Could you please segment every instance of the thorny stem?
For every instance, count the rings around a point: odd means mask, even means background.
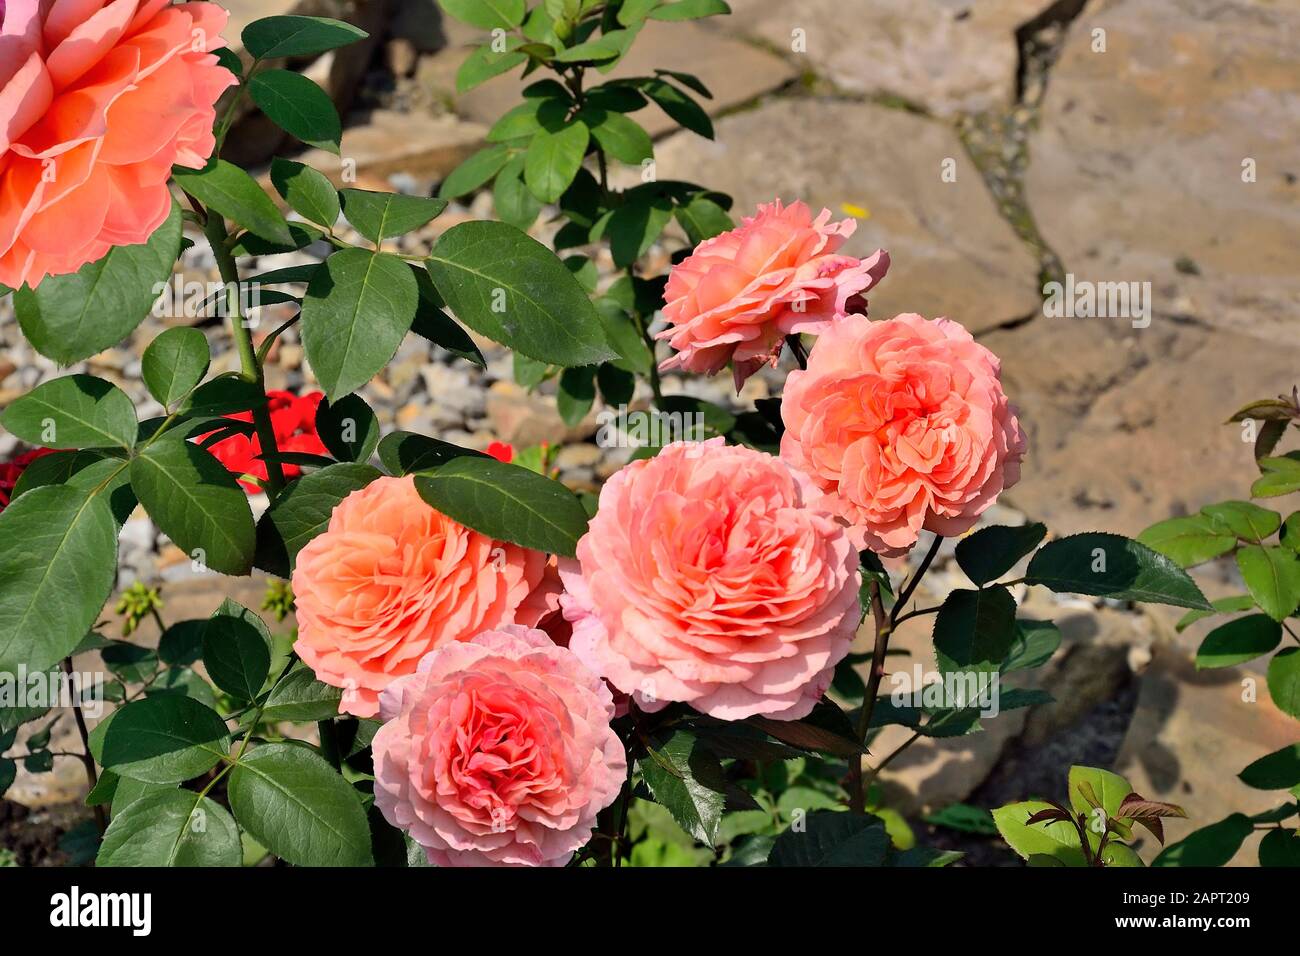
[[[281,463],[277,460],[278,448],[267,402],[263,370],[253,346],[250,332],[243,319],[241,308],[238,266],[228,244],[229,237],[222,215],[214,213],[206,216],[204,231],[216,259],[221,277],[227,288],[227,305],[231,320],[231,331],[241,363],[241,377],[257,386],[262,395],[262,400],[252,412],[254,427],[268,475],[267,492],[272,498],[284,487],[285,479]]]
[[[73,714],[84,749],[84,753],[76,756],[83,762],[91,791],[98,785],[98,776],[89,741],[89,733],[82,710],[78,693],[73,699]],[[107,817],[102,803],[93,807],[97,827],[101,834],[105,832],[107,825]],[[73,679],[73,667],[70,655],[62,660],[62,668],[71,682]]]

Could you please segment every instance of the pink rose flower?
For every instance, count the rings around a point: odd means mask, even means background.
[[[590,838],[599,812],[614,801],[626,780],[627,766],[623,746],[610,726],[614,708],[609,689],[569,651],[553,644],[544,633],[518,625],[482,632],[470,642],[445,645],[423,659],[417,673],[396,680],[381,695],[382,726],[374,737],[375,803],[386,819],[425,848],[429,862],[437,866],[563,866]]]
[[[656,336],[667,339],[677,354],[660,364],[661,370],[679,369],[712,375],[731,362],[736,389],[766,362],[777,363],[786,334],[822,332],[850,310],[866,309],[865,299],[850,300],[877,284],[889,268],[889,255],[880,249],[865,261],[835,252],[857,229],[853,219],[830,224],[830,210],[825,210],[814,220],[808,206],[798,201],[787,207],[778,199],[744,220],[742,226],[699,244],[691,255],[671,270],[665,293],[663,316],[670,326]]]
[[[726,445],[720,439],[668,445],[653,459],[634,462],[614,475],[601,491],[599,510],[577,548],[577,560],[561,561],[564,615],[574,625],[569,647],[618,689],[632,694],[642,710],[657,711],[671,701],[685,701],[702,712],[727,721],[760,714],[784,720],[806,717],[831,681],[835,666],[846,654],[859,621],[858,559],[846,532],[831,516],[807,508],[800,478],[779,459],[752,449]]]
[[[379,710],[379,693],[398,677],[413,674],[422,657],[443,644],[468,640],[481,630],[511,623],[535,624],[547,605],[537,600],[531,610],[520,608],[542,582],[546,556],[468,529],[431,507],[417,494],[413,477],[382,477],[346,497],[333,511],[326,531],[314,538],[299,552],[292,577],[299,629],[295,650],[323,683],[346,689],[339,712],[372,718]]]
[[[227,11],[212,3],[169,4],[169,0],[7,0],[0,29],[0,284],[37,286],[46,275],[70,273],[106,255],[112,246],[143,243],[166,219],[172,202],[167,183],[173,164],[201,169],[214,149],[214,105],[223,91],[237,81],[210,52],[224,45],[219,33],[227,21]]]
[[[785,426],[780,457],[809,477],[822,494],[813,504],[837,515],[854,530],[855,544],[888,556],[900,556],[915,544],[921,529],[948,536],[964,533],[1004,490],[1017,482],[1026,442],[1014,409],[1001,389],[999,360],[958,323],[942,318],[929,321],[916,314],[904,314],[880,323],[858,318],[836,324],[816,341],[806,371],[792,371],[787,380],[781,410]]]

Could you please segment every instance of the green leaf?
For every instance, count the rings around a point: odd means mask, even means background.
[[[380,428],[376,415],[366,402],[357,395],[348,395],[336,402],[322,401],[317,411],[316,420],[317,433],[328,450],[339,461],[366,462],[379,444]]]
[[[764,717],[752,717],[747,720],[748,724],[783,742],[805,750],[852,758],[867,753],[866,749],[858,739],[854,725],[837,705],[823,697],[808,716],[799,720],[780,720]]]
[[[1015,600],[1004,587],[997,587],[978,591],[959,589],[951,592],[938,612],[934,627],[934,643],[940,672],[947,673],[969,671],[996,672],[1011,650],[1018,635]]]
[[[525,0],[438,0],[439,4],[450,16],[481,29],[490,30],[497,28],[511,29],[520,25],[523,21],[526,10]]]
[[[447,200],[355,189],[343,189],[341,193],[344,217],[365,237],[375,243],[409,233],[424,226],[443,212],[448,204]]]
[[[1170,559],[1133,540],[1114,534],[1090,532],[1057,539],[1043,546],[1030,561],[1025,583],[1044,585],[1054,591],[1111,597],[1115,599],[1164,604],[1204,610],[1210,606],[1192,579]]]
[[[277,191],[294,210],[312,222],[332,229],[338,219],[341,211],[338,192],[322,173],[306,165],[277,157],[272,160],[270,178]]]
[[[300,663],[292,669],[274,685],[265,703],[262,716],[265,722],[290,721],[301,722],[327,720],[338,715],[343,692],[340,688],[329,686],[317,680],[311,670]]]
[[[397,476],[431,470],[445,464],[452,459],[464,456],[480,458],[487,457],[484,453],[425,436],[398,430],[386,436],[380,442],[378,452],[381,462],[390,474]]]
[[[1300,457],[1294,452],[1285,456],[1260,459],[1258,463],[1263,475],[1252,484],[1251,493],[1253,497],[1267,498],[1290,494],[1300,491]],[[1272,423],[1283,429],[1287,426],[1283,423]]]
[[[924,821],[932,825],[945,827],[956,831],[984,835],[998,835],[998,829],[989,810],[965,804],[958,803],[950,805],[924,817]]]
[[[1176,518],[1161,522],[1146,529],[1137,539],[1154,550],[1170,558],[1184,568],[1195,566],[1233,550],[1237,542],[1235,535],[1223,533],[1222,528],[1206,515],[1196,515],[1190,517]]]
[[[1260,790],[1288,790],[1300,784],[1300,743],[1290,745],[1258,759],[1251,763],[1239,774],[1239,778],[1248,786]]]
[[[639,83],[640,89],[656,103],[667,115],[684,128],[708,139],[714,139],[714,127],[708,115],[693,98],[665,81],[655,78],[646,78]]]
[[[558,92],[562,95],[537,97],[527,96],[524,102],[510,110],[495,123],[486,136],[487,141],[493,143],[507,143],[514,140],[532,136],[544,128],[557,128],[564,124],[571,102],[567,92],[561,86]]]
[[[358,794],[324,759],[312,751],[289,743],[266,744],[245,754],[231,774],[228,793],[231,808],[238,823],[272,853],[291,864],[301,866],[372,866],[369,828]]]
[[[1253,825],[1248,817],[1240,813],[1234,813],[1219,822],[1195,831],[1183,840],[1166,847],[1151,863],[1151,867],[1218,867],[1226,865],[1253,831]]]
[[[526,159],[523,154],[510,160],[497,176],[494,189],[494,205],[497,216],[506,223],[525,231],[534,223],[542,208],[542,204],[527,188],[522,177]]]
[[[211,799],[186,790],[165,790],[150,793],[128,804],[119,812],[115,812],[96,859],[96,866],[209,867],[236,867],[242,864],[242,853],[238,831],[233,820],[225,809]]]
[[[222,690],[242,700],[250,701],[257,697],[267,679],[271,666],[270,647],[263,633],[246,618],[253,613],[240,607],[244,614],[215,613],[205,624],[202,635],[203,661],[209,677]]]
[[[605,227],[604,232],[609,238],[611,252],[616,268],[626,269],[647,253],[672,218],[672,205],[667,199],[639,196],[615,210]]]
[[[173,177],[178,185],[205,205],[235,222],[262,239],[275,243],[293,244],[293,238],[287,222],[272,200],[250,175],[240,168],[224,160],[217,160],[213,165],[202,171],[175,171]]]
[[[168,436],[153,443],[130,463],[130,479],[132,489],[158,527],[182,550],[211,569],[230,575],[244,575],[251,568],[255,539],[253,518],[247,498],[229,471],[207,451],[179,438]]]
[[[579,425],[593,406],[596,392],[595,386],[596,366],[582,366],[564,369],[560,377],[557,396],[557,406],[563,421],[571,428]]]
[[[1300,648],[1289,647],[1279,653],[1270,661],[1267,673],[1267,681],[1270,693],[1274,703],[1279,709],[1291,716],[1300,719]]]
[[[396,256],[348,248],[331,255],[309,283],[302,311],[302,338],[308,361],[330,400],[336,400],[364,385],[389,362],[409,330],[418,306],[419,290],[410,268]]]
[[[735,224],[727,211],[707,196],[701,194],[693,197],[686,203],[677,205],[674,211],[674,215],[686,233],[692,245],[696,245],[709,239],[733,229]]]
[[[254,102],[277,126],[304,143],[334,153],[339,154],[342,126],[338,113],[330,96],[308,77],[293,71],[274,69],[259,72],[248,81],[247,88]]]
[[[623,0],[617,15],[618,23],[626,27],[631,26],[642,21],[665,0]]]
[[[956,546],[956,558],[960,567],[976,586],[980,587],[1004,575],[1023,558],[1035,549],[1046,535],[1046,525],[1035,522],[1018,527],[1004,526],[986,527],[959,541]]]
[[[427,266],[436,287],[457,318],[476,331],[534,359],[567,367],[596,364],[613,357],[605,341],[602,325],[590,300],[577,280],[550,250],[512,226],[495,222],[468,222],[449,229],[433,248]]]
[[[1139,855],[1130,847],[1124,843],[1112,842],[1106,845],[1101,854],[1104,865],[1110,867],[1122,867],[1139,868],[1145,866]]]
[[[676,731],[662,743],[656,742],[646,757],[639,759],[639,766],[644,780],[657,802],[669,810],[675,820],[688,834],[712,848],[715,844],[726,800],[727,780],[717,756],[693,735],[684,731]]]
[[[263,566],[262,547],[270,547],[272,553],[281,555],[287,571],[292,568],[298,553],[310,540],[326,529],[333,510],[347,495],[364,487],[380,476],[378,470],[366,464],[342,463],[329,466],[307,475],[292,483],[277,496],[259,523],[259,566]]]
[[[180,415],[189,418],[219,416],[251,410],[263,404],[265,397],[261,388],[255,383],[236,376],[226,376],[210,380],[198,386],[182,403],[178,411]]]
[[[874,816],[827,810],[822,810],[807,815],[803,832],[790,828],[777,837],[768,858],[768,865],[782,867],[876,867],[884,865],[890,844],[888,835],[882,822]]]
[[[588,520],[580,501],[560,483],[521,467],[485,457],[458,457],[444,464],[431,474],[416,476],[416,487],[426,502],[458,522],[498,540],[511,542],[527,548],[570,557],[574,556],[578,541],[586,531]]]
[[[1071,806],[1076,814],[1089,815],[1094,806],[1086,797],[1089,793],[1098,799],[1108,818],[1118,819],[1120,805],[1124,798],[1133,792],[1133,788],[1123,777],[1103,769],[1076,765],[1070,768],[1068,776],[1068,788]]]
[[[580,167],[589,142],[590,132],[584,122],[576,121],[556,131],[542,129],[535,135],[528,149],[525,167],[525,181],[535,197],[546,203],[555,203],[570,186]]]
[[[1270,829],[1263,837],[1259,846],[1259,862],[1261,867],[1300,867],[1300,837],[1295,829],[1278,829]]]
[[[110,596],[117,572],[117,526],[106,496],[67,486],[46,486],[20,496],[0,513],[0,672],[16,673],[20,664],[32,673],[48,669],[77,647]]]
[[[135,412],[130,398],[120,389],[108,382],[88,375],[71,375],[47,381],[11,403],[0,415],[0,423],[17,437],[35,445],[63,448],[118,446],[129,450],[134,446],[137,428]]]
[[[1196,655],[1196,669],[1228,667],[1235,666],[1272,651],[1281,642],[1281,625],[1264,614],[1252,614],[1223,624],[1211,631],[1200,645]]]
[[[221,717],[214,711],[189,697],[177,695],[160,695],[129,702],[115,712],[102,740],[102,764],[120,776],[155,784],[179,783],[203,774],[228,755],[230,738]]]
[[[1276,532],[1281,525],[1281,515],[1248,502],[1240,501],[1229,501],[1206,506],[1201,509],[1201,515],[1210,519],[1213,525],[1222,531],[1227,531],[1245,540],[1259,542]]]
[[[1040,811],[1050,809],[1050,805],[1042,801],[1025,801],[1004,806],[993,810],[992,815],[999,832],[1011,849],[1024,859],[1040,855],[1052,858],[1067,866],[1077,867],[1086,865],[1078,833],[1073,825],[1064,821],[1028,824],[1029,818]]]
[[[653,146],[650,136],[637,122],[618,112],[586,110],[583,117],[591,132],[601,147],[607,154],[620,161],[632,165],[640,165],[644,160],[653,158]]]
[[[14,304],[18,321],[26,338],[38,352],[67,366],[90,357],[126,338],[149,313],[170,276],[180,251],[182,217],[180,209],[174,202],[168,218],[144,244],[114,247],[104,258],[86,265],[73,274],[46,277],[34,292],[25,286],[14,294]]]
[[[1176,629],[1179,633],[1198,621],[1212,616],[1216,613],[1233,613],[1255,609],[1256,605],[1253,598],[1248,595],[1239,595],[1217,599],[1211,603],[1213,610],[1209,611],[1201,610],[1193,610],[1186,613],[1176,624]]]
[[[513,48],[499,53],[493,50],[490,44],[475,49],[463,62],[457,73],[456,80],[456,91],[462,95],[489,79],[504,73],[523,63],[527,62],[529,58],[526,53]],[[517,38],[511,47],[518,46]]]
[[[730,6],[722,0],[676,0],[662,4],[647,15],[653,19],[671,21],[687,20],[732,13]]]
[[[419,300],[416,314],[411,331],[453,354],[482,368],[486,368],[486,361],[479,348],[468,334],[443,311],[444,302],[434,285],[427,269],[412,267],[419,291]]]
[[[151,394],[164,408],[168,408],[192,391],[202,380],[210,365],[210,349],[205,335],[198,329],[187,327],[173,327],[163,331],[146,347],[142,360],[142,377]]]
[[[307,56],[338,48],[368,38],[369,34],[350,24],[329,18],[298,16],[275,16],[254,21],[243,30],[241,37],[244,47],[250,54],[259,59]]]
[[[1036,668],[1046,663],[1060,646],[1063,638],[1059,629],[1053,622],[1020,619],[1016,620],[1017,634],[1009,652],[1002,662],[1001,669],[1003,673],[1010,673],[1016,670]]]
[[[1294,613],[1300,601],[1300,555],[1286,548],[1251,545],[1241,548],[1237,553],[1237,564],[1250,593],[1260,609],[1279,622]]]
[[[158,657],[166,664],[172,667],[184,667],[194,663],[201,659],[203,634],[208,621],[201,619],[191,619],[177,622],[168,627],[159,640]]]

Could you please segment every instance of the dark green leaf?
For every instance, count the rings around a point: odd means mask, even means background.
[[[1239,775],[1243,783],[1252,788],[1262,790],[1289,790],[1300,784],[1300,744],[1292,744],[1256,760],[1247,766]]]
[[[102,764],[120,776],[156,784],[178,783],[203,774],[228,754],[231,743],[225,724],[217,713],[195,700],[179,695],[163,695],[132,701],[116,711],[102,739]]]
[[[247,172],[224,160],[217,160],[211,167],[201,171],[176,171],[173,177],[180,187],[210,208],[218,212],[265,240],[275,243],[293,244],[293,239],[288,224],[272,200]]]
[[[328,18],[299,16],[275,16],[254,21],[243,30],[241,38],[245,48],[251,55],[260,59],[307,56],[321,53],[368,38],[367,33],[350,24]]]
[[[451,228],[438,240],[427,263],[434,284],[456,316],[474,330],[535,359],[565,366],[596,364],[612,357],[594,307],[576,279],[547,248],[508,224],[492,222],[469,222]]]
[[[344,216],[364,237],[376,242],[404,235],[422,227],[442,213],[447,208],[448,200],[345,188],[341,193]]]
[[[456,80],[456,92],[464,94],[487,80],[506,72],[529,60],[527,53],[511,48],[499,53],[493,50],[490,44],[475,49],[463,62],[457,73]],[[512,46],[518,46],[517,40]]]
[[[1036,668],[1046,663],[1060,646],[1063,638],[1060,631],[1053,622],[1020,619],[1016,621],[1017,635],[1001,667],[1002,673],[1009,673],[1016,670]]]
[[[731,7],[723,0],[672,0],[661,5],[648,14],[651,19],[677,21],[695,19],[717,15],[730,14]]]
[[[323,468],[292,483],[277,497],[259,523],[259,567],[262,563],[261,549],[266,546],[263,539],[270,539],[272,552],[281,554],[289,570],[301,548],[326,528],[334,508],[349,494],[364,487],[381,475],[376,469],[364,464],[340,463]]]
[[[66,366],[87,358],[115,344],[130,334],[150,311],[169,277],[180,250],[182,220],[180,208],[174,202],[168,218],[145,244],[114,247],[104,258],[86,265],[73,274],[46,277],[34,292],[25,286],[14,295],[15,312],[24,335],[38,352]]]
[[[1270,829],[1262,838],[1259,848],[1259,862],[1261,867],[1286,867],[1293,868],[1300,867],[1300,837],[1295,829]]]
[[[258,696],[268,676],[271,662],[269,644],[261,631],[246,618],[253,613],[241,608],[246,613],[238,615],[216,613],[205,624],[202,636],[204,664],[210,678],[220,689],[242,700],[250,701]]]
[[[793,827],[777,837],[768,859],[768,865],[787,867],[877,867],[883,865],[891,842],[883,824],[877,817],[830,810],[822,810],[807,815],[802,832]]]
[[[97,867],[131,866],[162,867],[178,866],[237,867],[243,862],[238,830],[228,812],[213,800],[190,791],[170,789],[148,793],[114,813],[96,860]]]
[[[522,230],[526,230],[532,226],[541,210],[542,204],[528,189],[522,177],[526,160],[525,156],[521,155],[510,160],[497,176],[494,189],[494,206],[498,217],[505,222]]]
[[[589,110],[584,115],[584,119],[601,148],[609,155],[622,162],[632,165],[638,165],[653,157],[653,145],[649,135],[638,123],[620,112]]]
[[[668,115],[681,126],[708,139],[714,139],[714,130],[712,122],[708,115],[693,98],[670,84],[660,79],[651,79],[647,78],[640,83],[641,90],[655,102]]]
[[[287,721],[301,722],[327,720],[338,715],[343,691],[339,688],[326,685],[316,679],[310,669],[304,665],[298,664],[278,681],[267,698],[263,711],[263,719],[268,722]]]
[[[153,443],[132,461],[130,468],[131,488],[157,525],[178,547],[207,567],[225,574],[238,575],[247,573],[251,566],[255,539],[253,518],[246,496],[228,470],[208,452],[189,442],[169,436]]]
[[[336,189],[322,173],[306,165],[277,157],[273,159],[270,175],[272,183],[291,208],[312,222],[332,229],[340,216],[340,201]]]
[[[168,627],[159,641],[158,654],[162,661],[172,667],[182,667],[190,665],[198,661],[202,655],[203,632],[208,621],[200,619],[191,619],[177,622]]]
[[[1295,718],[1300,719],[1300,648],[1289,647],[1279,653],[1270,661],[1267,673],[1267,681],[1270,693],[1274,703],[1280,710]]]
[[[1237,563],[1249,591],[1260,609],[1279,622],[1294,613],[1300,601],[1300,554],[1285,548],[1252,545],[1241,548],[1237,553]]]
[[[457,521],[498,540],[511,542],[527,548],[571,557],[575,554],[577,542],[586,531],[588,518],[579,500],[560,483],[521,467],[485,457],[459,457],[444,464],[431,474],[416,476],[417,489],[426,502]]]
[[[976,586],[982,586],[1006,574],[1023,558],[1034,550],[1046,535],[1046,526],[1035,521],[1018,527],[1004,526],[986,527],[959,541],[956,546],[956,558],[960,567]]]
[[[230,775],[229,802],[237,822],[261,844],[286,862],[300,866],[372,866],[369,830],[364,811],[356,791],[325,760],[312,751],[286,742],[261,746],[246,754]]]
[[[1025,583],[1044,585],[1055,591],[1104,596],[1115,599],[1167,604],[1196,609],[1209,609],[1210,605],[1190,577],[1170,559],[1133,540],[1114,534],[1090,532],[1057,539],[1043,546],[1030,561]]]
[[[596,366],[581,366],[565,369],[560,376],[557,404],[562,420],[570,427],[575,427],[581,423],[594,404]]]
[[[17,673],[20,664],[31,673],[47,670],[77,647],[109,597],[116,577],[117,526],[106,497],[68,486],[47,486],[22,495],[0,513],[0,672]]]
[[[445,350],[482,368],[486,368],[486,362],[479,348],[468,334],[443,311],[444,303],[437,291],[427,270],[415,267],[414,272],[419,290],[419,300],[416,315],[412,325],[412,332],[432,342]]]
[[[380,426],[373,410],[358,395],[348,395],[336,402],[322,401],[317,411],[316,420],[317,433],[328,450],[339,461],[365,462],[370,458],[378,444],[380,436]]]
[[[580,121],[576,121],[556,131],[543,129],[535,135],[528,149],[525,167],[525,181],[533,195],[545,203],[555,203],[572,183],[585,155],[590,135],[587,126]]]
[[[1187,867],[1222,867],[1233,857],[1253,831],[1253,825],[1248,817],[1240,813],[1234,813],[1219,822],[1195,831],[1183,840],[1169,846],[1152,861],[1151,866],[1156,867],[1172,866]]]
[[[0,423],[17,437],[32,444],[61,448],[78,448],[116,446],[131,449],[135,443],[137,424],[133,405],[127,394],[109,382],[87,375],[71,375],[47,381],[11,403],[0,415]]]
[[[483,458],[483,453],[429,437],[408,432],[398,431],[385,436],[380,442],[378,452],[381,461],[390,474],[397,476],[431,470],[445,464],[453,459],[465,456]]]
[[[286,70],[275,69],[260,71],[248,81],[247,87],[254,102],[276,125],[304,143],[337,154],[339,150],[342,131],[341,121],[330,96],[313,81],[302,74]]]
[[[195,388],[207,372],[210,362],[210,351],[206,336],[197,329],[186,327],[172,327],[161,332],[145,350],[142,360],[142,377],[152,396],[165,408],[169,408]]]
[[[1226,667],[1235,666],[1272,651],[1281,642],[1281,625],[1264,614],[1252,614],[1218,626],[1207,635],[1196,654],[1197,669]]]
[[[418,287],[409,266],[396,256],[349,248],[332,254],[310,282],[302,311],[302,340],[311,366],[329,398],[334,401],[364,385],[389,362],[411,326],[418,304]]]
[[[676,822],[693,837],[711,847],[715,845],[726,799],[726,778],[717,756],[693,735],[684,731],[676,731],[664,741],[653,746],[648,755],[639,761],[642,776],[657,802],[669,810]]]
[[[1002,586],[977,591],[961,589],[952,591],[942,605],[934,624],[934,642],[940,671],[944,673],[971,671],[996,671],[1010,652],[1019,634],[1015,617],[1016,603],[1010,593]]]
[[[698,195],[691,198],[687,203],[676,206],[674,213],[679,223],[686,232],[691,243],[695,245],[733,229],[734,223],[727,211],[707,196]]]
[[[799,720],[780,720],[764,717],[750,717],[747,723],[784,742],[805,750],[852,758],[867,753],[866,749],[858,740],[854,726],[840,708],[823,697],[809,715]]]

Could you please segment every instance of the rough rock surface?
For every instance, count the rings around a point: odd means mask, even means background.
[[[1010,105],[1016,94],[1018,55],[1015,30],[1053,5],[1052,0],[802,0],[732,0],[733,21],[711,21],[717,29],[738,29],[764,41],[849,93],[893,95],[943,117]]]
[[[1150,281],[1156,316],[1185,316],[1213,326],[1258,336],[1271,343],[1295,342],[1300,300],[1300,5],[1239,0],[1125,0],[1096,6],[1075,23],[1048,83],[1039,132],[1031,140],[1027,195],[1042,233],[1077,279],[1092,281]]]
[[[950,316],[977,332],[1026,317],[1039,309],[1035,260],[998,213],[979,174],[949,126],[907,112],[870,104],[827,99],[781,98],[721,120],[716,143],[677,133],[655,151],[659,179],[687,179],[734,195],[736,217],[775,197],[804,199],[817,210],[827,206],[838,218],[867,211],[846,250],[861,255],[882,246],[892,254],[889,275],[870,296],[872,316],[887,317],[903,312]],[[956,181],[944,181],[945,162],[950,162]]]

